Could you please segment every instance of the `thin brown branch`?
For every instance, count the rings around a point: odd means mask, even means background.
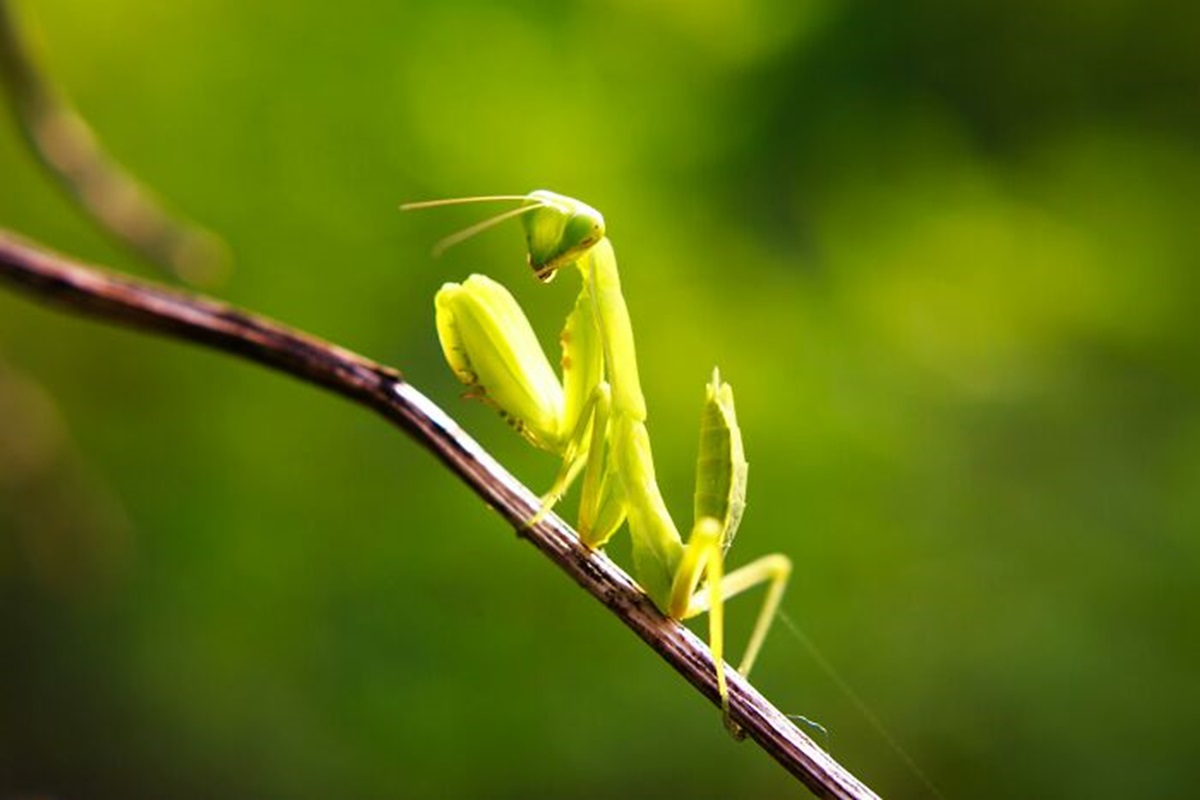
[[[66,188],[89,218],[113,238],[174,277],[198,285],[212,285],[225,277],[231,262],[227,246],[220,237],[205,228],[168,212],[157,197],[104,151],[89,125],[48,77],[32,55],[21,33],[10,0],[0,0],[0,82],[6,90],[16,119],[31,148],[46,169]]]
[[[525,524],[538,509],[538,499],[461,430],[455,422],[393,370],[311,336],[207,298],[171,290],[85,266],[0,230],[0,279],[14,289],[70,312],[198,343],[251,360],[338,393],[373,410],[400,427],[432,453],[510,523],[514,529],[611,610],[709,700],[719,706],[712,659],[708,647],[683,626],[663,616],[629,576],[604,555],[584,548],[573,530],[554,515],[528,529]],[[822,798],[873,798],[877,796],[829,756],[735,671],[728,670],[732,718],[779,763]]]

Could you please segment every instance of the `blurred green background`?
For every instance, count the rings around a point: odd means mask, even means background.
[[[1200,236],[1200,6],[1184,0],[844,3],[824,0],[435,3],[38,0],[16,4],[40,57],[115,155],[170,202],[228,237],[238,266],[218,295],[396,366],[536,489],[549,484],[556,463],[525,445],[487,408],[464,402],[436,344],[431,297],[442,282],[482,270],[511,285],[550,347],[578,284],[570,275],[543,289],[526,272],[518,226],[506,226],[433,261],[431,244],[480,217],[476,209],[398,214],[402,200],[550,188],[585,199],[605,213],[631,304],[662,487],[678,518],[688,520],[701,388],[715,362],[735,387],[751,465],[750,506],[731,563],[785,551],[798,567],[784,606],[946,797],[1181,797],[1194,785],[1200,714]],[[752,745],[731,742],[714,709],[410,441],[359,407],[218,354],[57,314],[0,291],[0,794],[70,797],[806,797],[806,791]],[[930,793],[789,630],[776,627],[755,681],[783,709],[821,722],[833,754],[887,798]],[[149,277],[156,273],[96,232],[33,161],[10,120],[0,126],[0,223],[75,255]],[[751,600],[731,615],[735,650],[749,631]]]

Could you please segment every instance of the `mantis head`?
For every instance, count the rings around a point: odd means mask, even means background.
[[[552,279],[558,269],[573,263],[606,235],[603,216],[597,210],[580,201],[545,190],[530,193],[526,202],[530,211],[523,218],[527,241],[529,264],[538,279],[547,282]]]
[[[525,229],[529,264],[538,279],[548,283],[559,269],[573,263],[605,236],[604,218],[597,210],[582,202],[547,190],[538,190],[526,195],[501,195],[408,203],[400,207],[404,210],[479,202],[521,200],[521,206],[491,217],[443,239],[433,250],[436,255],[488,228],[512,217],[522,216]]]

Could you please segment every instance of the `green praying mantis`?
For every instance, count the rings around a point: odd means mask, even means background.
[[[481,274],[442,287],[435,299],[437,328],[444,356],[470,395],[491,404],[530,443],[561,458],[561,467],[532,524],[548,513],[582,472],[582,490],[577,529],[584,545],[600,550],[627,519],[632,542],[633,576],[661,611],[675,620],[685,620],[709,612],[709,639],[725,721],[732,731],[724,659],[724,601],[764,582],[769,587],[738,670],[746,676],[754,664],[777,611],[791,571],[791,561],[781,554],[767,555],[726,575],[723,560],[738,528],[745,505],[747,466],[731,388],[714,369],[702,412],[693,527],[685,544],[658,489],[646,421],[646,405],[641,389],[630,316],[622,294],[615,256],[600,213],[583,202],[541,189],[526,195],[506,195],[408,203],[403,210],[476,202],[517,201],[519,205],[442,240],[435,254],[505,220],[519,217],[524,225],[529,265],[539,280],[548,283],[561,269],[574,265],[582,278],[581,291],[561,333],[561,380],[556,376],[523,311],[504,286]]]

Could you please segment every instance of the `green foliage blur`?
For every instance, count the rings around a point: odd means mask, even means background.
[[[1182,0],[847,3],[813,0],[437,3],[27,0],[16,5],[39,56],[115,156],[174,206],[226,235],[238,263],[217,295],[398,367],[532,487],[548,485],[557,464],[524,444],[490,410],[463,400],[435,342],[432,298],[440,283],[482,270],[512,286],[549,348],[578,285],[571,274],[543,289],[525,269],[518,226],[505,226],[432,260],[436,239],[481,218],[478,208],[399,214],[403,200],[554,188],[605,212],[632,311],[661,482],[679,520],[688,520],[702,387],[715,363],[735,388],[751,465],[748,509],[730,565],[779,550],[798,565],[784,608],[945,797],[1177,798],[1194,785],[1200,706],[1200,5]],[[219,354],[62,315],[0,291],[0,795],[105,798],[806,797],[806,791],[753,746],[727,737],[717,712],[414,444],[367,412],[291,380]],[[782,709],[821,722],[834,755],[885,797],[930,797],[927,787],[785,624],[768,639],[755,681]],[[8,118],[0,126],[0,224],[85,259],[151,278],[156,273],[97,232],[38,167]],[[735,652],[748,631],[754,600],[738,601],[730,622]]]

